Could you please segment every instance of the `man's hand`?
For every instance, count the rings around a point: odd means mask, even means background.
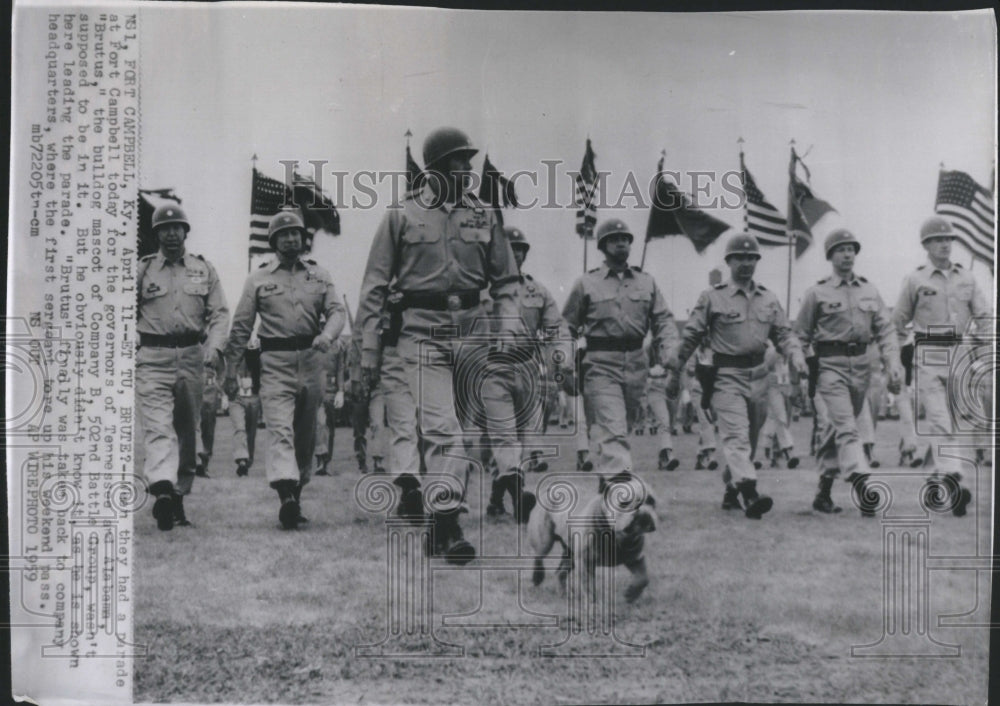
[[[363,396],[366,398],[379,382],[379,373],[378,369],[373,367],[363,366],[361,369],[361,383],[363,390]]]
[[[666,370],[661,364],[656,364],[649,368],[649,375],[652,377],[661,377],[666,374]]]
[[[904,374],[900,367],[894,365],[889,368],[887,379],[887,388],[890,393],[894,395],[897,395],[901,392]]]
[[[671,399],[675,399],[678,397],[680,389],[680,377],[676,370],[672,369],[667,373],[666,388],[666,395]]]
[[[324,332],[315,337],[312,343],[312,348],[324,353],[328,352],[332,341],[331,337]]]
[[[237,398],[239,393],[239,386],[236,377],[232,376],[228,376],[224,379],[223,386],[223,391],[226,395],[228,399],[233,400]]]
[[[204,367],[221,372],[223,365],[222,355],[220,351],[213,349],[205,348],[203,355]]]
[[[334,408],[339,410],[343,407],[344,403],[344,395],[343,391],[339,390],[335,393],[333,404]]]
[[[791,357],[791,363],[794,370],[801,376],[807,378],[809,374],[809,368],[802,354],[800,353],[793,353]]]

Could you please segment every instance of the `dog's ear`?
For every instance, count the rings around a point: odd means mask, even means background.
[[[648,494],[647,495],[644,501],[644,504],[648,505],[655,508],[656,504],[654,499],[652,495]]]
[[[527,524],[530,514],[536,505],[537,503],[537,499],[533,492],[523,490],[521,498],[521,507],[519,515],[519,520],[521,524]]]
[[[603,475],[598,475],[599,482],[598,493],[603,494],[606,489],[608,484],[606,480]]]

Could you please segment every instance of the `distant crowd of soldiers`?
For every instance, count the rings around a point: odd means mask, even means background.
[[[657,437],[657,469],[670,472],[679,466],[673,443],[677,423],[699,436],[695,469],[722,469],[723,507],[759,520],[774,503],[757,485],[762,463],[799,465],[788,423],[806,408],[815,417],[811,449],[820,473],[813,509],[821,513],[841,512],[832,495],[836,477],[848,481],[862,515],[873,516],[882,499],[869,481],[878,415],[890,394],[901,421],[900,464],[928,469],[927,503],[963,516],[972,499],[956,457],[936,451],[953,439],[955,383],[948,353],[969,342],[989,350],[993,329],[986,297],[968,272],[949,258],[955,233],[944,218],[929,217],[918,234],[929,260],[907,276],[892,314],[872,283],[853,271],[862,244],[849,229],[834,230],[823,244],[833,272],[806,291],[796,321],[790,323],[775,293],[753,278],[761,250],[751,233],[737,233],[725,245],[729,277],[702,292],[685,325],[679,328],[653,277],[628,263],[634,237],[623,220],[609,219],[595,230],[604,263],[577,278],[561,311],[546,286],[523,270],[531,246],[522,230],[503,226],[498,213],[469,193],[470,159],[477,151],[463,131],[445,127],[428,135],[423,148],[426,179],[401,205],[388,210],[372,242],[351,335],[342,337],[347,315],[328,272],[303,254],[304,225],[297,211],[281,211],[270,220],[269,242],[276,256],[249,274],[231,322],[215,268],[184,248],[190,225],[178,205],[162,206],[152,216],[160,251],[141,260],[139,268],[137,395],[153,515],[161,531],[188,523],[182,503],[196,475],[208,472],[220,384],[234,425],[236,474],[245,477],[253,461],[256,429],[267,428],[266,478],[278,497],[278,522],[288,530],[303,525],[301,492],[312,476],[329,474],[336,423],[347,405],[359,469],[390,474],[397,489],[396,514],[413,522],[431,520],[432,552],[460,565],[476,555],[460,529],[470,468],[482,467],[491,477],[487,517],[507,515],[506,497],[515,520],[525,521],[525,472],[546,470],[555,440],[576,451],[576,468],[613,477],[646,472],[633,463],[630,436],[648,427]],[[973,393],[991,410],[992,381],[980,375]],[[916,436],[914,407],[924,410],[927,434]],[[982,446],[993,446],[984,428]]]

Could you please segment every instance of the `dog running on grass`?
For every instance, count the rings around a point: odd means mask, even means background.
[[[654,509],[655,503],[642,481],[627,470],[606,479],[599,477],[598,493],[576,511],[551,512],[538,504],[535,495],[527,491],[523,493],[521,518],[527,525],[527,539],[535,557],[535,566],[532,577],[534,585],[542,584],[545,575],[543,560],[557,543],[562,547],[563,555],[556,573],[564,593],[568,574],[575,569],[583,571],[584,587],[596,601],[596,566],[625,566],[633,576],[625,593],[626,601],[633,602],[640,596],[649,582],[643,551],[645,534],[655,531]],[[571,547],[569,522],[571,516],[581,532],[581,540]],[[612,541],[600,541],[610,536],[614,537]]]

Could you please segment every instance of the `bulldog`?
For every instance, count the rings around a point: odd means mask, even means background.
[[[584,587],[596,601],[596,566],[624,566],[632,573],[632,579],[625,592],[625,599],[631,603],[639,597],[649,582],[643,551],[645,534],[655,531],[655,502],[640,479],[626,471],[606,479],[599,477],[598,493],[576,511],[551,512],[540,505],[533,493],[523,492],[521,521],[526,522],[527,541],[536,559],[532,578],[534,585],[542,584],[545,574],[543,560],[557,543],[562,547],[562,559],[556,571],[563,593],[569,573],[575,569],[583,571]],[[572,545],[571,531],[575,528],[581,539]]]

